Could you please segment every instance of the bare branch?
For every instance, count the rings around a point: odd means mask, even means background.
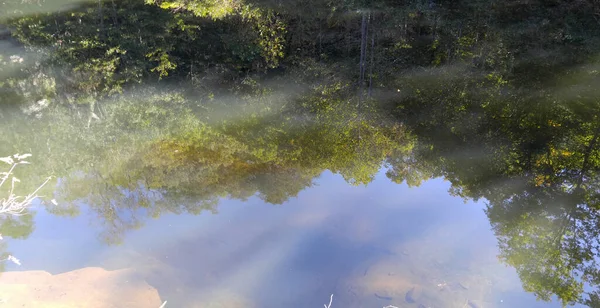
[[[12,164],[8,172],[2,173],[3,175],[0,181],[0,189],[10,178],[11,185],[8,191],[8,196],[0,200],[0,214],[14,215],[17,216],[22,215],[24,212],[38,196],[37,194],[39,190],[45,186],[51,178],[48,178],[34,191],[26,196],[18,196],[14,194],[15,183],[20,182],[13,174],[13,171],[18,164],[27,164],[28,162],[22,160],[32,155],[28,154],[24,154],[22,155],[16,154],[11,157],[2,158],[2,162],[11,162]]]
[[[324,305],[325,308],[331,308],[332,301],[333,297],[333,294],[331,294],[330,299],[330,301],[328,305]]]

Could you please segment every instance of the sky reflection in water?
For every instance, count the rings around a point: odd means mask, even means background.
[[[305,190],[282,205],[269,205],[254,197],[244,201],[222,199],[218,215],[205,212],[198,216],[169,214],[147,222],[143,228],[129,232],[120,246],[105,246],[98,238],[99,229],[87,210],[76,218],[62,218],[42,212],[37,214],[34,233],[25,241],[12,240],[10,244],[11,251],[24,258],[23,270],[46,270],[57,273],[89,266],[98,266],[110,269],[133,268],[174,307],[320,307],[333,292],[335,307],[381,307],[385,305],[412,307],[421,304],[436,307],[458,307],[469,302],[483,307],[552,307],[557,305],[535,301],[535,296],[522,292],[520,282],[513,269],[498,263],[496,241],[483,210],[484,202],[466,202],[447,193],[450,184],[440,179],[429,180],[419,187],[413,188],[393,183],[381,171],[370,185],[357,187],[349,185],[339,176],[326,171],[317,181],[317,185]],[[416,303],[407,303],[407,292]]]
[[[600,307],[600,115],[599,1],[385,1],[161,0],[37,1],[7,0],[0,2],[0,157],[31,152],[30,166],[19,166],[14,175],[20,179],[15,195],[28,195],[50,176],[34,216],[0,216],[0,261],[14,255],[22,260],[22,268],[10,264],[0,283],[8,277],[30,277],[34,268],[55,273],[90,269],[109,277],[103,299],[118,299],[119,279],[130,276],[103,270],[131,268],[173,307],[321,307],[334,293],[334,307],[406,307],[552,307],[552,303],[537,303],[526,291],[545,301],[557,296],[561,303]],[[0,286],[0,303],[7,294],[25,302],[29,297],[9,290],[37,292],[45,277]],[[72,296],[73,280],[49,283]],[[160,306],[161,299],[152,288],[152,306]],[[39,305],[54,304],[47,297],[35,297]],[[466,203],[452,195],[490,202]],[[0,190],[1,199],[14,192],[3,185]],[[383,164],[391,170],[377,173]]]

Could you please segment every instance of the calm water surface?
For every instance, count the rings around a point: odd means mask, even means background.
[[[431,307],[461,307],[468,303],[484,307],[561,307],[556,305],[536,301],[534,296],[523,291],[514,270],[498,263],[496,241],[484,212],[484,202],[468,202],[448,194],[449,183],[441,179],[432,179],[416,189],[391,182],[381,170],[371,184],[365,187],[350,186],[338,175],[326,171],[315,181],[315,185],[280,205],[267,204],[254,196],[245,201],[221,199],[218,214],[204,213],[198,216],[169,214],[146,222],[143,228],[126,232],[121,246],[105,246],[97,236],[105,230],[94,220],[94,214],[84,208],[82,214],[76,218],[60,218],[41,211],[35,218],[35,230],[27,240],[10,242],[11,251],[16,255],[23,256],[21,270],[46,270],[52,273],[60,273],[86,267],[102,267],[108,269],[134,268],[152,286],[158,289],[161,297],[174,307],[317,307],[334,295],[334,307],[379,307],[390,305],[401,307],[416,307],[418,303]],[[406,293],[416,290],[413,296],[416,303],[407,303]]]
[[[518,307],[600,306],[600,37],[600,2],[595,0],[512,1],[264,0],[78,0],[42,1],[0,0],[0,307],[110,307],[152,308],[205,307],[321,307],[333,298],[331,308],[352,307]],[[16,202],[28,194],[40,196],[30,204]]]

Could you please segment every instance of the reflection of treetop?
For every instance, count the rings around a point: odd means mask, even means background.
[[[142,226],[143,215],[158,216],[165,212],[216,211],[220,197],[244,199],[255,196],[279,205],[309,186],[325,169],[339,174],[352,185],[368,184],[383,164],[391,181],[413,185],[440,175],[452,183],[451,192],[459,197],[488,200],[487,213],[500,243],[501,259],[516,268],[527,289],[545,300],[556,294],[565,304],[580,302],[598,306],[598,293],[583,294],[583,284],[600,285],[598,267],[599,153],[600,109],[598,98],[599,5],[597,1],[510,2],[486,1],[280,1],[270,0],[216,1],[109,0],[60,7],[47,1],[26,8],[5,0],[4,31],[11,30],[0,56],[1,145],[5,153],[34,152],[34,163],[20,174],[24,191],[50,174],[55,174],[57,191],[60,206],[49,209],[59,215],[77,215],[82,202],[104,218],[107,241],[117,241],[124,231]]]

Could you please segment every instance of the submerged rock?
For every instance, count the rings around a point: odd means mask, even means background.
[[[467,303],[470,308],[480,308],[480,306],[474,302],[470,300],[468,300]]]
[[[469,288],[468,286],[460,282],[457,282],[458,286],[463,289],[466,290],[470,289]]]
[[[69,272],[53,275],[45,271],[23,271],[7,272],[0,274],[0,300],[2,307],[33,307],[38,308],[71,307],[101,308],[122,307],[135,308],[160,307],[162,303],[157,290],[149,285],[138,275],[132,270],[127,269],[111,271],[94,267],[88,267]]]
[[[409,303],[416,303],[417,299],[416,297],[417,297],[418,290],[416,287],[413,287],[406,293],[405,297],[405,301]]]
[[[374,293],[375,297],[376,297],[380,299],[391,301],[393,299],[392,297],[379,295],[376,293]]]

